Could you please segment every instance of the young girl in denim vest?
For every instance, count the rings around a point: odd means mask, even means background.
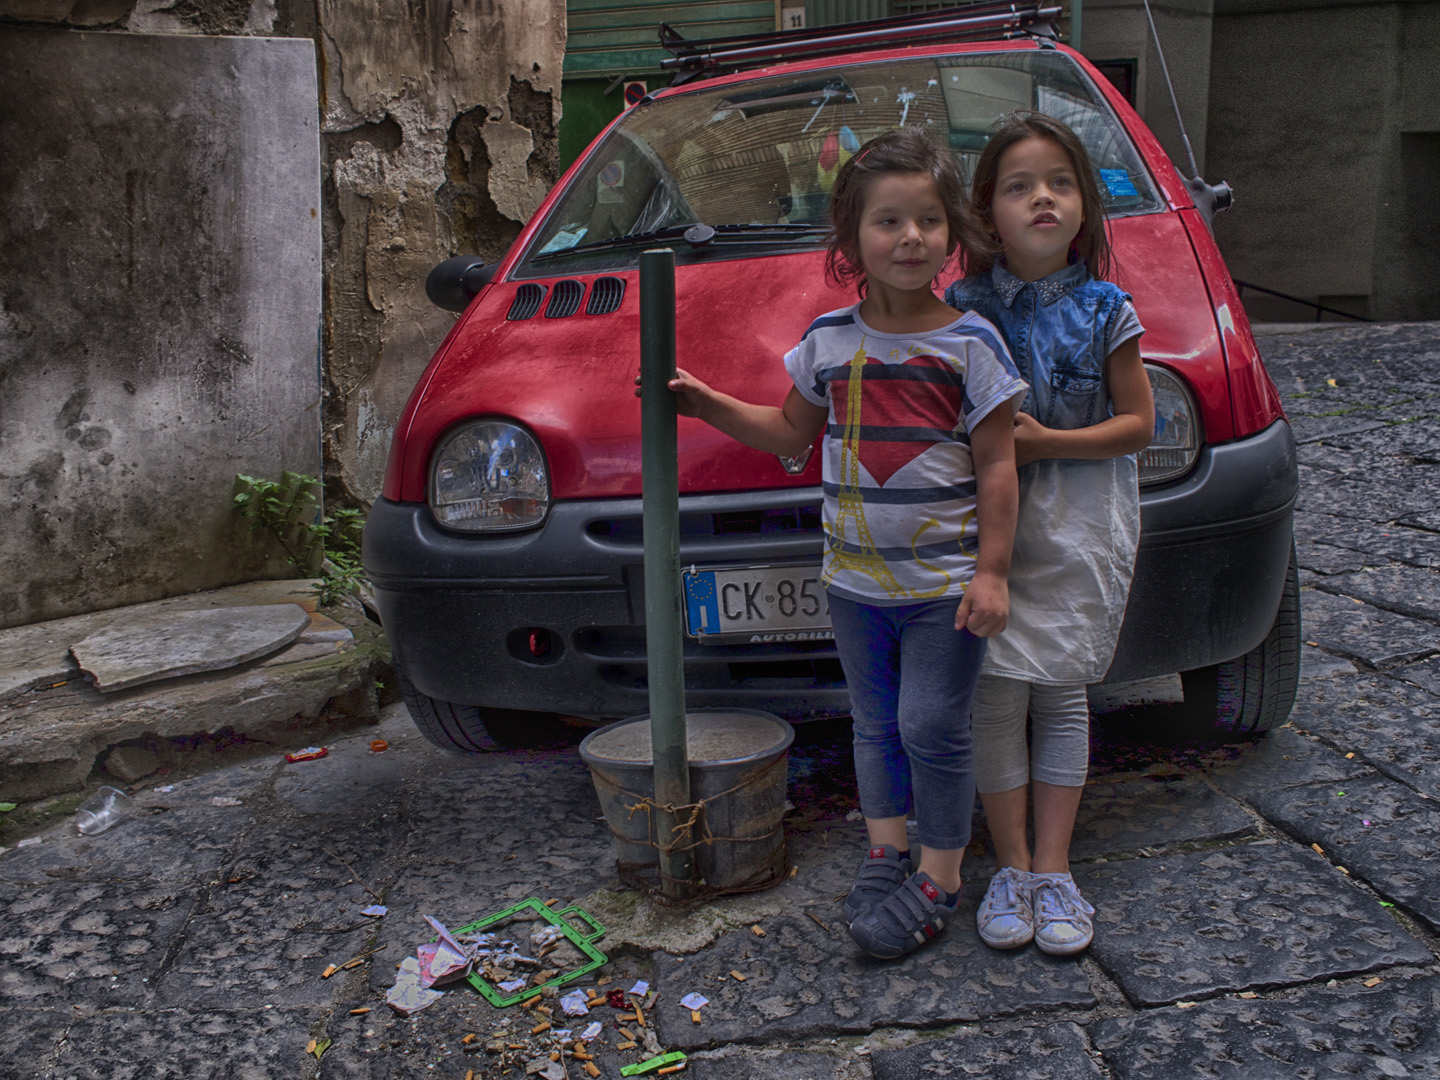
[[[906,129],[874,138],[840,169],[832,194],[833,233],[827,275],[857,286],[862,301],[819,317],[784,361],[793,384],[780,406],[750,404],[716,390],[681,369],[670,383],[681,414],[699,418],[751,447],[784,456],[798,456],[824,431],[824,579],[838,652],[851,694],[857,785],[869,843],[843,910],[853,939],[870,954],[887,959],[904,955],[938,934],[956,911],[974,801],[969,726],[970,701],[987,639],[1004,628],[1008,606],[1006,576],[1013,534],[1017,482],[1013,454],[1014,411],[1026,390],[993,326],[973,313],[962,315],[941,302],[932,285],[958,244],[984,243],[966,204],[963,182],[950,153],[935,149],[918,130]],[[919,835],[918,866],[912,866],[906,821],[913,807]]]
[[[1068,956],[1092,942],[1094,908],[1082,898],[1070,873],[1069,847],[1090,757],[1086,684],[1101,680],[1111,662],[1131,581],[1139,529],[1137,454],[1153,437],[1155,409],[1138,347],[1142,327],[1126,294],[1104,279],[1110,262],[1102,201],[1086,150],[1069,127],[1043,114],[1020,112],[1003,119],[977,163],[972,185],[974,205],[999,250],[965,261],[965,277],[947,290],[946,301],[959,310],[975,310],[999,327],[1030,390],[1016,421],[1015,440],[1020,482],[1020,505],[1010,578],[1012,606],[1007,630],[991,640],[972,708],[976,782],[996,849],[997,870],[976,916],[981,939],[996,949],[1018,948],[1032,940],[1044,952]],[[1027,839],[1027,797],[1034,795],[1034,851]]]

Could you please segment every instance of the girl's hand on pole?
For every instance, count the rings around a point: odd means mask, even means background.
[[[677,368],[675,377],[667,383],[669,389],[677,395],[677,412],[681,415],[689,417],[699,417],[706,402],[713,397],[714,391],[705,383],[682,369]],[[641,375],[636,375],[635,380],[635,396],[641,396]]]
[[[1009,604],[1008,583],[1005,577],[978,570],[967,588],[956,613],[955,630],[969,630],[975,637],[988,637],[1000,634],[1007,626]]]

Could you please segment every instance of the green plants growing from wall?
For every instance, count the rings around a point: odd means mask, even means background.
[[[365,517],[358,509],[346,508],[322,515],[319,493],[322,482],[315,476],[285,470],[278,481],[238,474],[234,499],[236,510],[248,521],[251,531],[269,534],[285,554],[286,560],[299,576],[318,577],[316,591],[320,606],[332,605],[355,592],[363,576],[360,547]]]

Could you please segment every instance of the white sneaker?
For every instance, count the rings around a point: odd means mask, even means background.
[[[1030,942],[1034,934],[1034,922],[1030,897],[1030,874],[1013,867],[1004,867],[993,876],[977,912],[977,930],[982,941],[989,947],[1000,950],[1019,948]]]
[[[1034,940],[1039,950],[1052,955],[1071,955],[1082,951],[1090,945],[1094,935],[1092,919],[1096,910],[1083,899],[1070,873],[1030,874],[1031,884],[1030,896],[1034,919]]]

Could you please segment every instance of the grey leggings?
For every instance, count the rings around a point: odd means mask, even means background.
[[[1085,684],[1048,685],[982,674],[976,688],[972,704],[973,766],[977,790],[982,794],[994,794],[1025,786],[1031,779],[1061,787],[1083,787],[1087,775],[1089,752],[1089,714]],[[1030,715],[1032,731],[1028,750],[1026,735],[1026,712]]]

